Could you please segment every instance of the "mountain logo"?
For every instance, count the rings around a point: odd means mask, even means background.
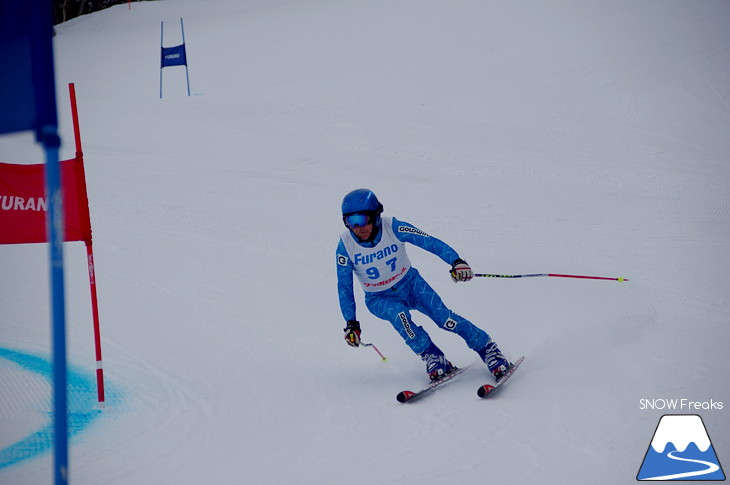
[[[642,480],[666,481],[671,480],[695,480],[722,481],[726,479],[703,421],[699,415],[665,415],[661,417],[636,478]]]

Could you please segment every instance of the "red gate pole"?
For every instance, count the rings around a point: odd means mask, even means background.
[[[87,261],[91,296],[95,349],[98,398],[99,403],[103,406],[105,399],[100,332],[99,315],[94,264],[93,247],[91,235],[88,238],[85,242],[87,255]],[[69,87],[76,153],[76,159],[80,162],[83,172],[83,156],[80,133],[75,90],[75,85],[70,82]]]
[[[96,283],[94,267],[93,248],[90,240],[86,244],[88,268],[91,294],[92,309],[94,329],[95,350],[97,367],[96,371],[97,379],[98,400],[102,405],[105,401],[104,382],[102,360],[101,343]]]

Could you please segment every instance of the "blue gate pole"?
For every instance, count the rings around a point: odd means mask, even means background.
[[[63,225],[62,192],[59,161],[60,140],[56,126],[44,126],[42,130],[42,141],[46,154],[46,165],[45,169],[47,202],[47,226],[49,246],[52,328],[53,379],[54,445],[54,473],[56,485],[64,485],[68,483],[68,438],[67,371],[64,276],[63,251]]]
[[[185,51],[185,65],[186,73],[187,89],[187,93],[189,97],[190,95],[190,88],[189,77],[187,60],[187,56],[186,49]],[[185,49],[185,42],[185,37],[183,23],[183,18],[180,18],[181,27],[182,39],[183,49]]]
[[[162,60],[162,55],[161,55],[160,76],[160,99],[162,99],[163,95],[162,74],[163,68],[164,66]],[[161,21],[161,54],[163,50],[163,26],[164,22]]]

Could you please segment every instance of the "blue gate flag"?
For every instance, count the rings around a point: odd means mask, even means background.
[[[163,96],[162,72],[165,67],[176,66],[180,65],[185,66],[186,73],[187,91],[188,96],[190,96],[190,88],[188,67],[185,46],[185,36],[184,32],[183,19],[180,18],[181,31],[182,37],[182,44],[172,47],[164,47],[163,43],[164,37],[163,33],[164,27],[164,22],[161,22],[161,43],[160,41],[161,51],[160,80],[160,100]]]
[[[52,5],[50,1],[39,0],[8,1],[4,0],[0,2],[0,83],[0,134],[20,131],[33,130],[36,134],[36,139],[41,142],[44,127],[57,126],[52,44]]]
[[[183,65],[187,65],[185,46],[186,45],[182,44],[177,46],[171,47],[163,47],[161,55],[161,68],[172,66]]]

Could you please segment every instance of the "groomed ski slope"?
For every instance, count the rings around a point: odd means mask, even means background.
[[[114,7],[55,27],[56,71],[64,159],[75,155],[66,84],[76,84],[93,229],[108,404],[97,410],[92,389],[71,389],[77,412],[98,413],[71,437],[70,483],[77,484],[443,484],[491,483],[616,485],[633,483],[660,416],[667,413],[701,413],[721,462],[730,462],[730,359],[726,350],[730,332],[730,136],[730,3],[718,0],[573,1],[299,0],[161,0]],[[336,292],[334,251],[342,228],[338,206],[344,193],[363,186],[375,190],[387,212],[449,242],[477,272],[507,274],[550,272],[630,278],[626,283],[545,278],[452,283],[442,261],[413,247],[410,259],[451,307],[489,332],[510,357],[528,356],[517,375],[494,399],[478,400],[475,390],[490,379],[478,364],[456,382],[411,407],[395,402],[397,392],[425,384],[424,367],[387,324],[367,314],[357,288],[364,341],[375,343],[389,359],[384,364],[371,348],[353,349],[344,344]],[[6,357],[13,352],[50,360],[47,249],[40,245],[0,246],[0,481],[4,485],[52,483],[52,452],[35,433],[50,423],[50,386],[43,366],[31,370]],[[69,361],[81,379],[94,375],[95,364],[85,251],[81,243],[65,244]],[[184,17],[192,96],[187,97],[183,67],[164,69],[164,99],[159,99],[159,22],[165,21],[165,46],[180,44],[179,18]],[[40,163],[43,155],[30,134],[0,137],[0,162]],[[456,365],[477,364],[477,356],[458,339],[415,315]],[[725,402],[725,409],[641,409],[641,398]]]

